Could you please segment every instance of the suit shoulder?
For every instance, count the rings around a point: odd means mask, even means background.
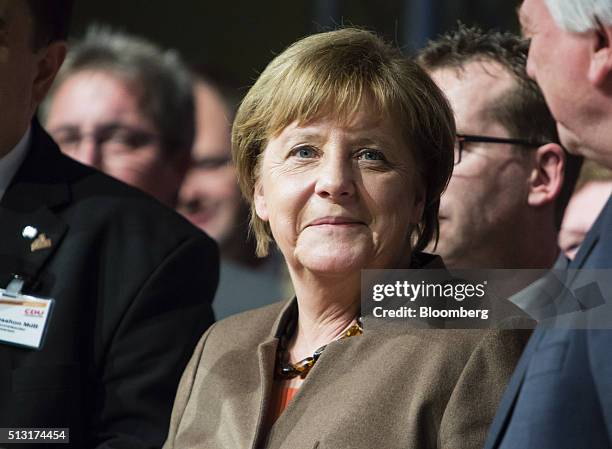
[[[82,164],[60,153],[61,162],[65,169],[65,174],[67,181],[71,188],[71,192],[75,200],[85,199],[90,197],[141,201],[146,205],[151,207],[156,204],[162,205],[156,199],[138,189],[131,186],[96,169]]]
[[[423,349],[433,358],[439,358],[443,360],[466,361],[476,353],[496,354],[500,357],[504,354],[521,353],[529,338],[532,330],[516,329],[426,329],[410,329],[403,332],[400,338],[405,340],[413,346]]]
[[[473,352],[476,348],[483,347],[492,347],[503,346],[511,342],[524,346],[528,340],[532,331],[528,329],[458,329],[454,330],[448,329],[441,332],[439,337],[440,341],[445,343],[453,342],[453,346],[467,352]]]
[[[98,223],[108,226],[121,226],[124,230],[141,226],[151,231],[156,230],[158,234],[164,234],[168,236],[175,236],[179,239],[192,238],[198,238],[213,242],[210,238],[180,215],[149,195],[101,172],[64,156],[60,155],[72,196],[72,201],[66,212],[67,216],[76,217],[78,212],[87,211],[87,215],[79,215],[90,224]]]
[[[444,337],[447,343],[446,350],[441,352],[446,357],[457,357],[459,353],[466,363],[477,363],[482,366],[487,365],[496,369],[504,367],[514,367],[521,355],[533,330],[527,329],[487,329],[485,330],[448,330]]]

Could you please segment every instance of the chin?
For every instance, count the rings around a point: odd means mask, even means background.
[[[310,260],[304,261],[301,265],[310,272],[321,276],[340,277],[348,277],[356,273],[360,273],[361,269],[366,269],[367,267],[360,263],[355,263],[338,258],[339,259],[332,259],[328,258],[325,260]]]
[[[236,225],[231,223],[216,222],[209,226],[210,232],[207,231],[208,235],[212,238],[221,246],[228,244],[234,237]]]
[[[576,155],[580,155],[585,156],[585,153],[589,153],[590,149],[584,148],[584,145],[579,137],[572,131],[559,122],[557,122],[557,128],[560,140],[565,149],[570,153]]]
[[[362,269],[367,268],[368,264],[372,262],[372,253],[364,248],[360,245],[340,245],[336,246],[320,245],[312,245],[308,247],[296,248],[295,256],[300,265],[309,271],[326,275],[348,275],[352,273],[358,272]]]

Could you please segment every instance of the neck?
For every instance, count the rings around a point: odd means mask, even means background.
[[[289,355],[291,360],[296,361],[311,355],[318,348],[331,342],[343,332],[358,315],[360,308],[360,272],[346,276],[320,276],[303,270],[298,274],[290,268],[291,275],[298,303],[299,315],[295,333],[289,344]]]
[[[606,110],[600,109],[598,114],[588,114],[588,119],[573,128],[581,130],[578,134],[571,131],[566,130],[563,143],[566,148],[573,154],[579,154],[586,159],[594,161],[612,170],[612,151],[610,151],[610,141],[612,138],[612,134],[610,126],[612,122],[612,109],[610,109],[610,99],[612,95],[612,86],[608,82],[607,89],[607,94],[601,98],[599,105]]]
[[[11,139],[9,143],[3,144],[5,143],[0,143],[0,159],[1,159],[8,155],[17,145],[20,141],[23,136],[21,136],[16,139]]]
[[[559,254],[558,239],[558,232],[554,223],[554,204],[547,207],[533,212],[528,218],[530,218],[520,234],[516,236],[517,245],[513,251],[516,255],[513,261],[513,265],[506,268],[545,269],[551,268],[554,264]]]
[[[453,269],[547,269],[552,267],[559,254],[559,250],[557,242],[557,233],[552,216],[542,217],[522,226],[514,226],[501,230],[495,230],[498,238],[503,232],[503,239],[494,239],[482,238],[477,248],[473,248],[457,258],[450,257],[444,260],[448,268]]]
[[[16,126],[4,133],[0,133],[0,159],[4,157],[10,153],[17,145],[26,133],[30,124],[29,122],[24,124],[24,126]]]

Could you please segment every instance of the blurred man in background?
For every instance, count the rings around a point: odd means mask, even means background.
[[[217,282],[218,258],[215,243],[172,211],[137,190],[66,157],[34,118],[35,111],[47,92],[65,57],[71,0],[0,0],[0,236],[0,283],[2,304],[0,315],[0,429],[67,428],[65,448],[160,448],[167,434],[172,404],[180,376],[200,336],[213,321],[211,304]],[[45,439],[20,441],[22,449],[55,447],[47,432]],[[86,101],[106,100],[97,96]]]
[[[612,336],[611,323],[599,321],[610,309],[610,290],[602,292],[608,303],[591,302],[602,294],[583,297],[585,312],[569,316],[577,320],[579,329],[536,328],[505,393],[487,439],[486,448],[532,448],[543,449],[610,448],[612,443]],[[557,124],[562,143],[569,150],[612,169],[612,2],[608,0],[525,0],[520,7],[519,16],[525,37],[530,38],[530,45],[527,72],[540,86]],[[599,216],[587,234],[569,269],[581,270],[569,274],[576,278],[589,275],[589,269],[612,269],[612,198],[609,198]],[[602,283],[609,280],[609,275],[603,273]],[[599,324],[593,328],[583,325],[593,323]],[[574,289],[575,280],[568,286]],[[591,284],[589,292],[596,291]],[[564,320],[566,326],[573,324]]]
[[[204,73],[194,76],[194,88],[196,108],[196,134],[192,154],[193,162],[180,191],[178,210],[193,223],[216,240],[221,250],[221,265],[219,286],[213,305],[217,319],[274,302],[288,296],[283,287],[284,264],[275,252],[263,259],[255,257],[255,242],[248,232],[248,206],[242,199],[231,154],[231,126],[234,108],[231,104],[231,90],[209,80]]]
[[[559,143],[554,121],[536,84],[526,75],[527,44],[511,33],[486,32],[460,25],[458,29],[431,42],[419,53],[418,61],[430,74],[448,98],[454,111],[457,125],[456,162],[451,180],[441,199],[440,216],[440,237],[437,247],[432,246],[429,250],[439,253],[450,268],[550,268],[558,257],[557,235],[560,215],[565,207],[576,178],[577,169],[573,166],[564,180],[564,171],[568,172],[564,152]]]
[[[84,38],[72,47],[54,85],[46,106],[46,128],[58,143],[64,153],[83,163],[94,167],[150,194],[166,205],[175,208],[179,189],[189,164],[190,152],[194,136],[194,105],[191,78],[176,53],[163,51],[151,43],[136,37],[95,26],[89,29]]]
[[[231,135],[232,109],[219,89],[209,81],[196,77],[194,81],[194,94],[196,109],[196,131],[192,153],[193,162],[182,186],[180,192],[179,210],[193,223],[206,232],[222,246],[226,246],[239,227],[243,227],[246,216],[241,211],[242,200],[231,155]]]

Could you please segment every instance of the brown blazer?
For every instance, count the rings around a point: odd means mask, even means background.
[[[288,318],[298,311],[294,300],[233,316],[215,324],[202,337],[182,378],[175,401],[168,437],[163,449],[258,449],[333,449],[416,448],[481,449],[484,443],[486,433],[506,384],[529,336],[529,331],[437,330],[410,330],[402,326],[368,330],[367,324],[363,335],[330,343],[287,408],[269,431],[264,427],[270,399],[278,338]]]

